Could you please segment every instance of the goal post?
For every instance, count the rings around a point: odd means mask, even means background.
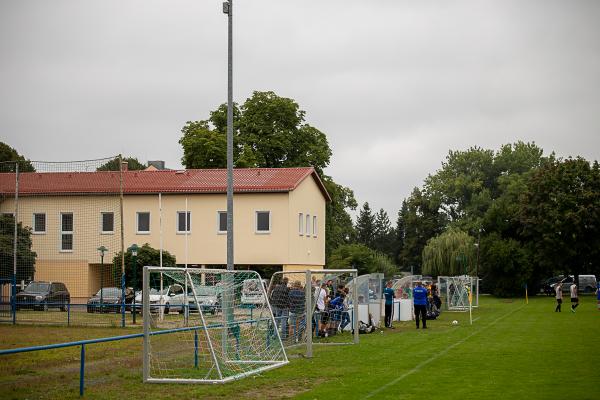
[[[145,266],[143,273],[143,319],[144,335],[143,358],[143,382],[208,383],[222,383],[238,379],[287,364],[288,359],[280,337],[264,286],[260,285],[263,301],[247,308],[241,301],[241,294],[244,283],[249,280],[262,281],[258,273],[251,271],[237,271],[191,268],[174,268]]]
[[[272,275],[267,291],[268,299],[273,311],[276,327],[285,348],[306,347],[306,357],[312,357],[313,345],[338,345],[358,343],[358,310],[357,292],[356,285],[350,285],[357,277],[357,269],[334,269],[324,270],[280,271]],[[317,306],[317,302],[321,284],[330,282],[330,287],[326,288],[330,307],[326,306],[321,310]],[[348,295],[336,296],[345,287],[350,289]]]

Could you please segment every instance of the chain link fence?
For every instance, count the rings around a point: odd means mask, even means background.
[[[52,162],[24,161],[0,163],[0,322],[41,324],[122,326],[131,321],[131,308],[127,306],[127,299],[134,295],[124,286],[123,252],[124,248],[122,211],[123,175],[120,156],[102,159],[70,162]]]

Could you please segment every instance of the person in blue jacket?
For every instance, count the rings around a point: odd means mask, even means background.
[[[392,325],[393,304],[393,300],[395,297],[395,292],[392,288],[393,283],[392,281],[388,281],[384,290],[383,293],[385,297],[385,328],[395,329]]]
[[[423,287],[420,281],[415,282],[416,285],[413,289],[413,299],[414,309],[416,324],[416,328],[419,329],[419,322],[422,318],[422,325],[423,329],[427,329],[426,322],[427,293],[427,288]]]

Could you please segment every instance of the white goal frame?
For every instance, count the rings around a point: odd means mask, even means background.
[[[190,274],[196,274],[203,277],[207,274],[222,274],[226,281],[236,273],[252,276],[253,279],[261,279],[259,274],[253,271],[246,271],[214,269],[145,266],[143,270],[143,290],[142,294],[143,324],[143,382],[148,383],[201,383],[216,384],[229,382],[285,365],[289,362],[277,329],[270,329],[269,340],[274,340],[272,357],[265,359],[239,359],[235,360],[228,358],[226,344],[228,330],[233,328],[236,323],[240,332],[239,321],[234,321],[235,306],[234,301],[235,293],[223,292],[221,316],[222,320],[220,324],[208,324],[202,304],[198,298],[197,288]],[[183,332],[194,331],[196,346],[198,333],[203,333],[207,342],[202,342],[211,358],[210,370],[216,372],[217,378],[191,378],[155,377],[151,376],[152,350],[151,340],[156,335],[166,335]],[[150,273],[170,273],[185,274],[185,282],[178,282],[188,288],[188,281],[193,299],[188,297],[186,291],[185,304],[189,304],[188,309],[183,311],[182,319],[178,321],[184,325],[171,329],[162,329],[152,330],[156,323],[151,314],[150,297]],[[247,320],[241,322],[252,325],[262,323],[270,327],[276,326],[272,310],[263,287],[265,302],[261,314],[265,313],[264,317]],[[248,369],[233,373],[226,374],[221,369],[229,364],[246,365]],[[221,329],[223,341],[221,349],[208,332],[212,329]],[[194,325],[190,318],[189,306],[193,306],[195,313],[200,316],[199,324]],[[160,310],[157,320],[162,321],[163,317]],[[162,306],[162,297],[159,304]]]

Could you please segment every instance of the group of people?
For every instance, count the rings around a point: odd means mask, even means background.
[[[311,292],[313,296],[314,311],[312,321],[315,332],[318,336],[327,337],[343,330],[350,322],[348,298],[348,289],[341,283],[334,291],[333,280],[322,282],[313,277],[311,284]],[[273,312],[277,327],[283,340],[291,338],[298,343],[306,328],[306,303],[305,288],[300,281],[294,281],[290,287],[288,277],[284,278],[270,290],[269,299]]]
[[[435,285],[431,284],[428,288],[424,287],[422,281],[414,281],[415,285],[412,291],[416,328],[419,329],[421,324],[423,329],[427,329],[427,319],[432,319],[432,315],[439,316],[439,310],[441,306],[441,302]],[[392,324],[394,298],[396,297],[394,289],[392,289],[393,281],[388,281],[383,292],[385,299],[385,328],[395,329]]]
[[[570,293],[571,307],[571,312],[574,313],[579,304],[578,293],[578,289],[574,279],[572,284],[569,289]],[[563,297],[562,289],[563,289],[563,282],[558,282],[554,288],[555,292],[555,296],[557,304],[554,312],[561,312],[562,301]]]

